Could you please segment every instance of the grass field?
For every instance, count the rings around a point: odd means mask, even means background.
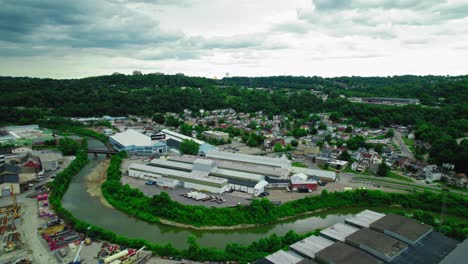
[[[409,182],[413,182],[413,180],[406,177],[400,175],[396,173],[390,171],[387,177],[390,178],[402,181]]]
[[[292,162],[292,166],[296,167],[307,168],[309,167],[304,163],[303,162],[299,162],[295,161],[297,162]]]

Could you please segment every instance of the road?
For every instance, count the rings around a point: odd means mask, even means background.
[[[410,151],[408,147],[404,142],[402,138],[402,136],[400,132],[395,131],[394,141],[400,146],[401,151],[403,155],[409,158],[413,159],[414,157],[413,153]]]
[[[412,190],[416,188],[416,189],[420,191],[425,189],[421,189],[423,188],[437,192],[441,192],[444,188],[437,186],[423,183],[415,182],[405,182],[390,178],[386,177],[367,176],[361,175],[354,175],[352,181],[364,182],[368,182],[379,185],[383,186],[403,188],[408,190]],[[450,192],[466,196],[468,195],[468,192],[458,190],[450,189]],[[360,177],[366,179],[354,179],[354,177]],[[352,175],[351,173],[346,175]]]

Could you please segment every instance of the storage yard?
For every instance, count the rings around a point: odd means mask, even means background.
[[[34,192],[15,196],[18,205],[16,213],[12,205],[12,199],[9,197],[0,198],[0,263],[24,264],[31,263],[69,263],[73,261],[79,250],[82,241],[83,245],[79,255],[83,263],[122,263],[118,261],[128,260],[128,263],[134,263],[138,260],[142,263],[152,257],[152,253],[145,251],[138,252],[137,249],[127,249],[114,244],[87,239],[84,241],[85,235],[74,230],[53,214],[53,210],[49,207],[48,198],[48,191],[45,187]]]

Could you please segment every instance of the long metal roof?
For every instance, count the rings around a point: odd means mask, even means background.
[[[282,168],[287,169],[291,166],[291,162],[287,159],[281,158],[274,158],[262,156],[244,154],[234,153],[222,151],[210,151],[206,153],[206,157],[208,158],[233,161],[262,165]]]
[[[223,160],[216,160],[216,164],[218,168],[238,171],[263,175],[266,176],[280,178],[286,178],[289,174],[288,170],[282,169],[282,168],[245,163]],[[200,157],[193,156],[187,155],[181,156],[172,156],[168,158],[173,161],[177,161],[187,163],[193,163],[195,159],[199,159]]]
[[[317,236],[310,236],[290,246],[289,248],[301,255],[305,257],[312,258],[314,258],[316,253],[325,248],[332,245],[334,242],[330,240],[323,237]]]
[[[186,140],[192,140],[201,145],[205,143],[204,141],[199,140],[195,138],[190,137],[176,132],[167,129],[163,129],[161,132],[165,134],[170,137],[179,141]]]
[[[369,210],[365,210],[347,219],[345,219],[345,223],[350,224],[354,226],[361,227],[369,228],[372,223],[384,217],[386,215],[381,213],[380,213]]]
[[[344,242],[346,238],[347,237],[352,234],[358,231],[359,229],[352,226],[340,223],[338,223],[321,231],[320,232],[321,235],[325,237],[336,241],[340,241]]]
[[[134,145],[135,146],[150,146],[152,145],[152,141],[150,137],[143,134],[137,131],[132,129],[129,129],[125,131],[124,132],[118,133],[110,137],[113,140],[117,142],[123,146],[126,147]]]
[[[235,178],[237,179],[251,181],[258,182],[263,180],[266,178],[262,175],[250,173],[247,173],[231,170],[222,169],[218,168],[213,168],[210,174],[215,175],[219,177]]]
[[[266,257],[266,259],[270,261],[275,264],[295,264],[301,261],[302,259],[292,255],[282,250],[280,250]]]
[[[165,168],[177,169],[182,170],[188,171],[192,171],[193,167],[193,165],[191,164],[181,162],[177,162],[169,160],[159,159],[152,159],[148,165],[153,166]]]
[[[205,176],[198,173],[195,173],[170,169],[163,168],[145,165],[139,164],[132,164],[129,166],[129,170],[133,170],[146,172],[167,177],[169,178],[173,178],[184,181],[191,182],[197,181],[198,182],[213,183],[219,185],[223,185],[227,184],[227,180],[222,178],[215,177],[209,176]]]

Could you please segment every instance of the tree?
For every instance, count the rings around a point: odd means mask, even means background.
[[[347,147],[351,150],[356,150],[360,148],[361,147],[365,146],[365,139],[361,136],[356,136],[351,138],[346,141]]]
[[[382,162],[379,166],[378,168],[377,175],[383,177],[388,176],[389,170],[388,166],[384,163],[386,162]]]
[[[274,148],[274,152],[282,152],[283,150],[283,148],[280,142],[276,142],[278,143],[275,143],[273,150]]]
[[[352,158],[351,157],[347,150],[345,150],[341,152],[339,158],[341,160],[348,161]]]
[[[395,134],[395,132],[393,128],[392,128],[388,129],[388,130],[386,134],[386,138],[392,138]]]
[[[297,140],[293,140],[292,139],[291,144],[293,147],[297,147],[299,143],[298,142]]]
[[[181,154],[194,155],[198,155],[200,145],[194,141],[185,139],[185,140],[182,141],[179,146],[179,151],[180,149]]]
[[[252,129],[256,129],[258,124],[256,123],[258,122],[252,121],[247,125],[247,127]]]
[[[369,126],[373,128],[377,128],[381,126],[382,124],[382,122],[380,118],[376,117],[373,117],[369,118],[368,122],[367,122]]]
[[[346,133],[351,133],[353,130],[352,126],[347,126],[345,130]]]
[[[320,122],[318,126],[318,130],[326,130],[327,128],[327,126],[322,122]]]
[[[165,116],[161,113],[156,113],[155,115],[154,113],[152,120],[157,123],[160,124],[164,124],[165,122]]]
[[[80,147],[78,143],[74,140],[70,138],[61,138],[59,141],[59,148],[63,155],[76,155],[76,154]]]
[[[165,124],[166,126],[177,127],[181,124],[181,121],[179,119],[172,116],[168,116],[165,121]]]
[[[187,136],[191,136],[192,134],[193,129],[192,126],[185,123],[180,126],[180,132],[185,135]]]

